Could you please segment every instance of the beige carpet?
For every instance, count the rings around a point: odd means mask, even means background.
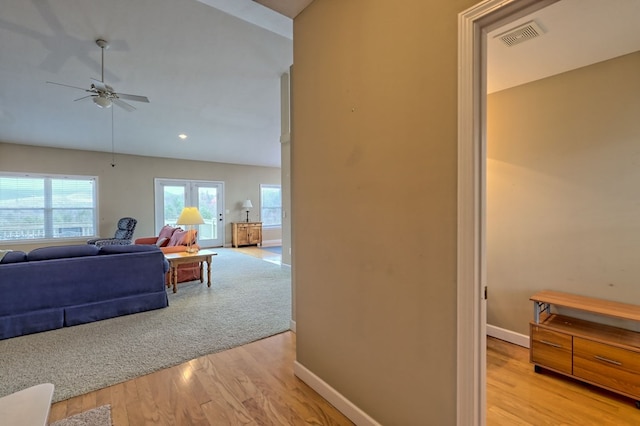
[[[115,384],[205,355],[227,349],[282,332],[289,328],[291,316],[291,278],[290,269],[227,249],[217,249],[218,254],[212,261],[212,284],[210,288],[198,282],[179,284],[178,292],[174,294],[168,289],[169,307],[76,326],[8,339],[0,340],[0,397],[39,383],[51,383],[55,385],[54,402],[66,399]]]
[[[50,426],[112,426],[111,415],[111,409],[110,405],[106,405],[77,414],[50,424]]]

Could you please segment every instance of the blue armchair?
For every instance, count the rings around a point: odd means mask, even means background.
[[[107,245],[128,245],[132,244],[133,235],[137,223],[136,219],[129,217],[119,219],[117,229],[113,238],[101,238],[91,239],[86,242],[89,244],[95,245],[99,247]]]

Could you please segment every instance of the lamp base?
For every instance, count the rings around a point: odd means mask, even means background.
[[[249,210],[247,210],[246,212],[247,214],[246,221],[248,224],[249,220]]]

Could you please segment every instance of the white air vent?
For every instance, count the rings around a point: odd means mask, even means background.
[[[530,21],[518,26],[496,36],[493,38],[500,38],[506,45],[510,47],[537,37],[544,34],[544,30],[534,21]]]

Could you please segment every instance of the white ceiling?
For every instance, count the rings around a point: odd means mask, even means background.
[[[280,77],[292,63],[292,40],[195,0],[2,0],[0,19],[0,140],[4,142],[111,152],[111,112],[114,114],[114,149],[120,153],[280,167]],[[138,109],[130,113],[120,108],[100,109],[88,99],[73,102],[86,94],[80,90],[48,84],[47,80],[89,89],[91,77],[100,79],[100,49],[94,41],[101,36],[112,44],[105,52],[105,81],[120,92],[147,96],[151,103],[128,102]],[[250,0],[227,0],[226,3],[245,3],[245,10],[261,9],[264,16],[292,21]],[[185,141],[178,139],[179,132],[189,135]]]
[[[82,0],[2,0],[0,19],[0,142],[111,152],[130,154],[280,167],[280,77],[292,63],[291,19],[307,6],[312,0]],[[489,92],[499,90],[634,51],[640,50],[640,0],[563,0],[535,14],[537,21],[547,32],[542,36],[510,48],[489,41]],[[72,101],[84,95],[81,90],[45,84],[49,81],[89,88],[91,78],[100,79],[100,50],[94,40],[101,37],[108,40],[112,47],[105,52],[105,81],[120,92],[148,96],[150,104],[129,102],[138,109],[131,113],[119,108],[99,109],[90,100]],[[528,16],[493,33],[498,33],[533,18]],[[114,136],[112,145],[111,130],[111,112],[114,116]],[[179,132],[189,135],[185,141],[178,139]]]
[[[526,17],[522,18],[489,33],[487,38],[488,70],[487,88],[490,93],[620,56],[640,50],[640,0],[562,0]],[[533,19],[545,31],[543,35],[509,47],[499,39],[494,37]]]

